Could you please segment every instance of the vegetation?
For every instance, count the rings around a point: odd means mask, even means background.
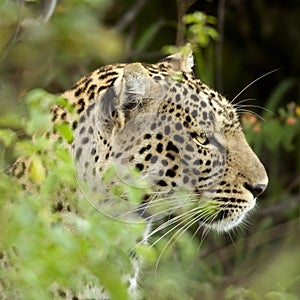
[[[295,299],[300,295],[299,246],[300,159],[300,79],[293,72],[299,68],[299,35],[293,33],[288,24],[295,30],[300,27],[296,12],[300,9],[298,3],[284,10],[278,1],[269,6],[263,1],[255,1],[242,7],[232,1],[223,6],[224,1],[170,1],[169,6],[157,1],[138,0],[134,1],[92,0],[76,1],[64,0],[59,2],[53,1],[0,1],[0,96],[1,100],[0,117],[1,167],[3,171],[19,156],[30,156],[30,180],[39,186],[35,193],[29,193],[3,172],[0,176],[0,241],[1,255],[7,257],[6,263],[0,267],[0,287],[7,290],[11,299],[16,298],[13,287],[17,287],[23,299],[52,299],[51,289],[53,282],[79,292],[86,282],[101,283],[107,287],[113,299],[129,299],[125,288],[121,282],[121,273],[130,269],[130,252],[133,248],[143,257],[145,264],[142,281],[141,293],[148,299]],[[269,174],[270,185],[259,201],[257,210],[242,228],[221,236],[211,232],[204,239],[201,232],[187,231],[172,240],[170,235],[158,240],[153,238],[148,245],[135,245],[145,226],[144,222],[128,223],[109,219],[74,192],[77,185],[70,156],[64,144],[49,141],[42,133],[50,128],[49,107],[54,103],[63,101],[57,94],[70,86],[85,73],[110,62],[140,60],[154,61],[183,45],[187,41],[191,43],[196,57],[196,72],[200,78],[233,98],[244,85],[278,66],[279,53],[283,53],[283,69],[264,77],[235,99],[248,140],[266,166]],[[274,22],[274,17],[285,19],[283,42],[289,37],[294,41],[294,48],[276,44],[279,29]],[[63,194],[77,214],[69,212],[54,213],[62,205],[57,197]],[[66,127],[60,127],[59,132],[66,145],[72,138],[72,131]],[[252,96],[267,99],[259,103],[251,100]],[[239,30],[234,22],[235,15],[241,25]],[[257,41],[263,41],[259,48]]]

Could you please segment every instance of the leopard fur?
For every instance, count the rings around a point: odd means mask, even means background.
[[[75,111],[71,113],[58,104],[52,108],[52,122],[57,123],[70,123],[74,130],[74,139],[71,145],[71,151],[74,158],[79,182],[85,183],[90,191],[89,196],[101,193],[121,181],[126,182],[127,175],[122,173],[123,166],[137,170],[140,177],[146,181],[152,192],[146,192],[142,201],[133,210],[137,216],[149,220],[158,215],[157,210],[152,211],[159,199],[167,199],[162,214],[185,215],[192,211],[187,222],[196,223],[205,228],[221,231],[227,231],[240,224],[255,205],[256,199],[267,187],[268,179],[265,169],[246,141],[234,105],[194,76],[192,69],[193,65],[192,53],[179,53],[167,57],[156,64],[136,63],[107,65],[85,76],[63,94]],[[139,267],[139,262],[134,261],[135,269],[132,276],[127,276],[130,292],[135,293]],[[109,185],[103,185],[103,175],[113,165],[117,175]],[[187,193],[188,197],[176,198],[176,192],[183,189]],[[106,293],[102,291],[96,299],[108,298]],[[107,202],[104,201],[96,206],[101,210]],[[15,167],[19,178],[20,167]],[[151,234],[146,233],[143,242]]]
[[[229,230],[241,222],[248,211],[254,207],[256,197],[266,188],[268,180],[264,167],[246,142],[234,106],[222,96],[194,77],[192,70],[193,62],[191,54],[183,55],[179,53],[169,57],[156,64],[146,64],[138,63],[113,65],[101,68],[80,80],[73,89],[65,92],[64,96],[76,107],[77,113],[76,119],[67,119],[76,126],[72,148],[73,155],[77,163],[80,178],[91,186],[94,192],[101,186],[101,179],[107,167],[113,164],[132,166],[139,170],[140,175],[152,183],[152,192],[162,195],[170,194],[179,187],[183,187],[197,197],[197,201],[201,207],[201,199],[210,199],[207,201],[217,205],[219,210],[213,219],[201,220],[209,227],[220,231]],[[56,107],[54,119],[60,118]]]

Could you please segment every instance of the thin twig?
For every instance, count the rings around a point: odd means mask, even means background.
[[[223,49],[224,33],[225,13],[225,0],[220,0],[218,6],[218,22],[217,29],[219,34],[219,38],[216,44],[216,87],[221,94],[223,89],[222,74],[223,54]]]
[[[184,44],[185,42],[185,26],[183,22],[183,18],[187,11],[196,1],[197,0],[177,0],[177,23],[178,21],[177,29],[176,42],[176,46],[180,46]]]
[[[49,1],[43,1],[43,6],[44,6],[43,10],[44,10],[42,14],[42,21],[43,23],[47,23],[49,21],[53,14],[55,10],[57,2],[57,0],[51,0]]]
[[[121,31],[125,29],[136,17],[139,12],[148,1],[149,0],[137,0],[130,8],[121,18],[117,24],[116,23],[115,28],[117,31]]]
[[[300,205],[300,194],[298,194],[294,196],[289,198],[290,199],[284,199],[280,200],[278,204],[270,206],[260,210],[259,211],[259,212],[255,214],[262,218],[267,216],[270,217],[275,217],[282,216],[283,212],[290,209],[296,207],[294,206]]]
[[[252,249],[256,248],[269,243],[275,240],[287,237],[289,233],[295,233],[295,229],[299,229],[299,217],[286,222],[278,224],[262,231],[252,234],[238,240],[235,245],[231,243],[224,245],[215,245],[215,247],[208,247],[201,252],[197,257],[197,260],[202,260],[205,256],[207,260],[208,258],[216,255],[220,251],[225,252],[223,259],[228,258],[234,257],[239,249],[244,249],[240,246],[245,243],[250,244]]]
[[[12,37],[10,41],[7,42],[6,50],[5,48],[3,51],[3,53],[0,53],[0,57],[4,58],[7,54],[10,48],[16,41],[18,37],[21,30],[22,21],[24,14],[24,9],[25,5],[24,1],[18,1],[20,2],[20,6],[18,19],[17,23],[16,28]]]

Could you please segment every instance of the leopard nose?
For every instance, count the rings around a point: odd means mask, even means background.
[[[267,184],[261,184],[251,185],[247,183],[246,184],[245,182],[244,187],[252,193],[254,197],[257,197],[264,192],[267,186]]]

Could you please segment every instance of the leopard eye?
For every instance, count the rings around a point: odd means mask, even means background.
[[[209,140],[206,133],[203,131],[199,133],[191,133],[191,136],[194,142],[199,145],[202,146],[204,146],[208,144],[209,142]]]

